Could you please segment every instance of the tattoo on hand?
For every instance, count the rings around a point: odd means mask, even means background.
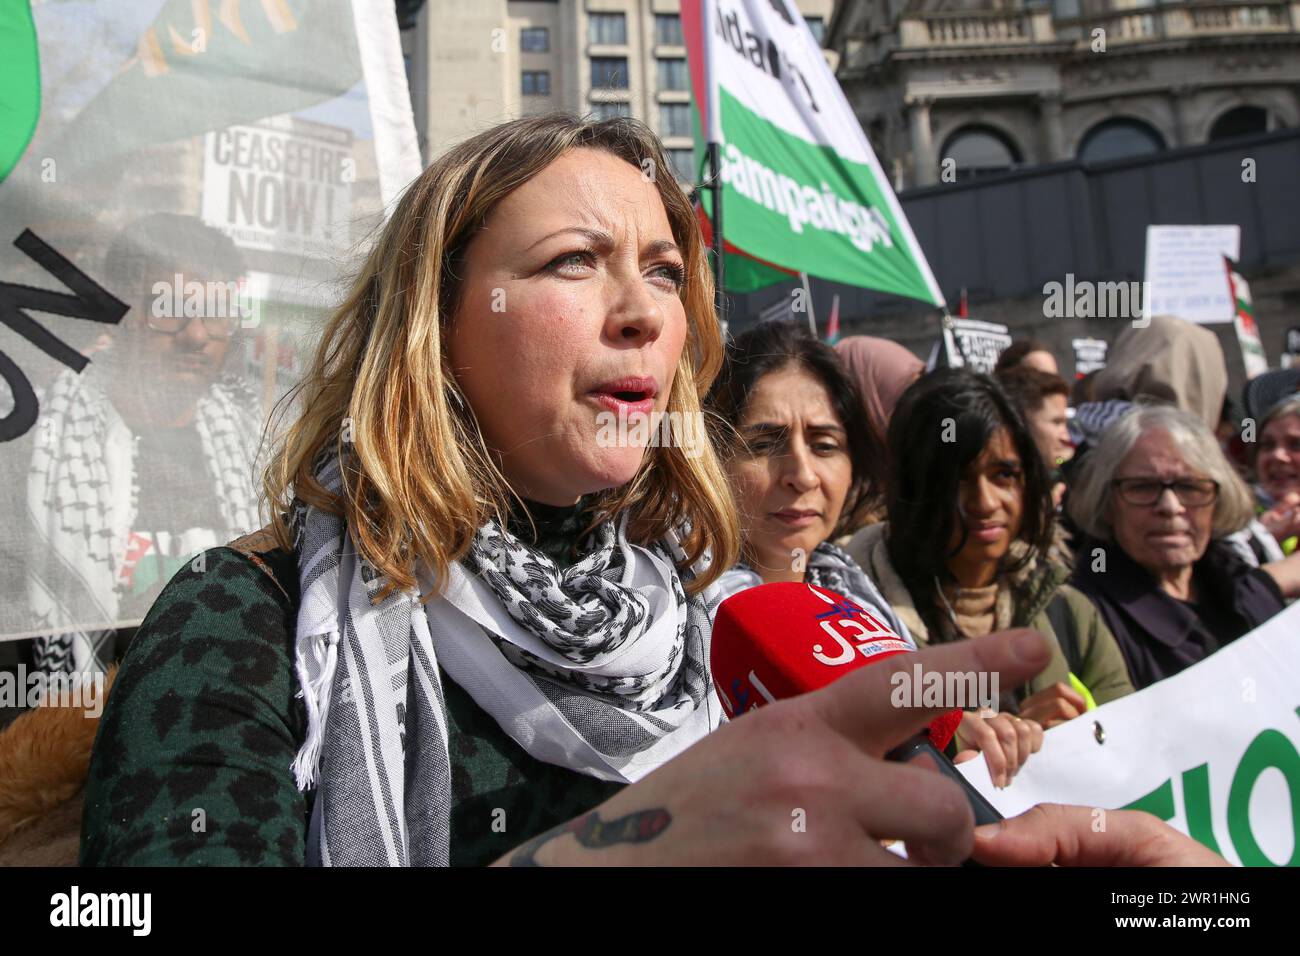
[[[663,807],[634,812],[609,822],[602,820],[597,809],[583,816],[554,828],[530,840],[517,850],[510,860],[511,867],[540,866],[535,855],[544,845],[567,834],[572,834],[585,849],[597,849],[623,844],[646,843],[658,837],[671,823],[671,815]]]

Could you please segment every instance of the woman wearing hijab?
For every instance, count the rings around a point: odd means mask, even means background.
[[[897,402],[906,389],[924,373],[924,364],[903,346],[885,339],[868,336],[851,336],[836,343],[834,348],[861,396],[861,403],[867,431],[874,445],[880,450],[882,467],[889,421]],[[883,486],[878,484],[869,500],[853,514],[835,543],[843,546],[855,531],[864,526],[884,520]],[[861,430],[859,415],[850,415],[847,426],[854,431]]]
[[[883,445],[887,433],[889,420],[901,395],[924,371],[924,363],[903,346],[889,340],[868,336],[850,336],[837,342],[834,348],[860,392],[867,422],[876,441]]]
[[[1171,404],[1203,420],[1212,430],[1219,422],[1227,387],[1226,362],[1217,336],[1207,328],[1170,316],[1156,315],[1146,325],[1125,327],[1109,351],[1107,365],[1096,373],[1091,389],[1095,400],[1079,405],[1070,425],[1076,446],[1083,446],[1076,455],[1075,465],[1081,465],[1086,452],[1108,426],[1139,401]]]

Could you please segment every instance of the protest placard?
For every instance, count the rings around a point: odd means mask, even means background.
[[[1300,621],[1300,605],[1294,605],[1201,662],[1142,691],[1111,702],[1047,731],[1041,751],[1032,756],[1006,789],[993,788],[983,759],[961,763],[960,769],[1004,816],[1013,816],[1043,801],[1096,807],[1098,826],[1105,826],[1105,810],[1135,808],[1149,811],[1234,862],[1249,865],[1300,866],[1297,822],[1300,818]]]

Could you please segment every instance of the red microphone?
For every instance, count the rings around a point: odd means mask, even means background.
[[[712,636],[710,662],[716,690],[729,717],[735,718],[756,707],[825,687],[848,672],[914,649],[874,612],[832,591],[805,583],[782,582],[751,587],[724,600],[718,608]],[[928,732],[930,740],[939,751],[947,746],[961,720],[963,712],[958,708],[931,721]]]
[[[751,587],[728,598],[719,605],[712,634],[710,663],[716,690],[729,716],[735,718],[759,706],[822,688],[847,673],[914,649],[876,615],[837,593],[807,583],[781,582]],[[915,735],[886,754],[886,759],[899,762],[922,760],[961,786],[978,825],[1000,821],[1003,817],[942,753],[962,720],[962,710],[955,709],[932,721],[927,730]]]

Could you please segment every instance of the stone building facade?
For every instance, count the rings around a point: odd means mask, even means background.
[[[426,162],[480,130],[516,117],[557,110],[600,117],[623,115],[643,120],[660,136],[680,180],[695,181],[690,90],[678,0],[426,0],[410,28],[402,31],[417,131]],[[795,0],[814,35],[821,37],[831,16],[834,0]]]
[[[824,41],[839,57],[838,77],[896,189],[956,181],[1013,168],[1072,159],[1101,161],[1300,125],[1300,3],[1293,0],[1201,0],[1140,5],[1121,0],[1058,0],[1051,6],[1015,0],[839,0]]]

